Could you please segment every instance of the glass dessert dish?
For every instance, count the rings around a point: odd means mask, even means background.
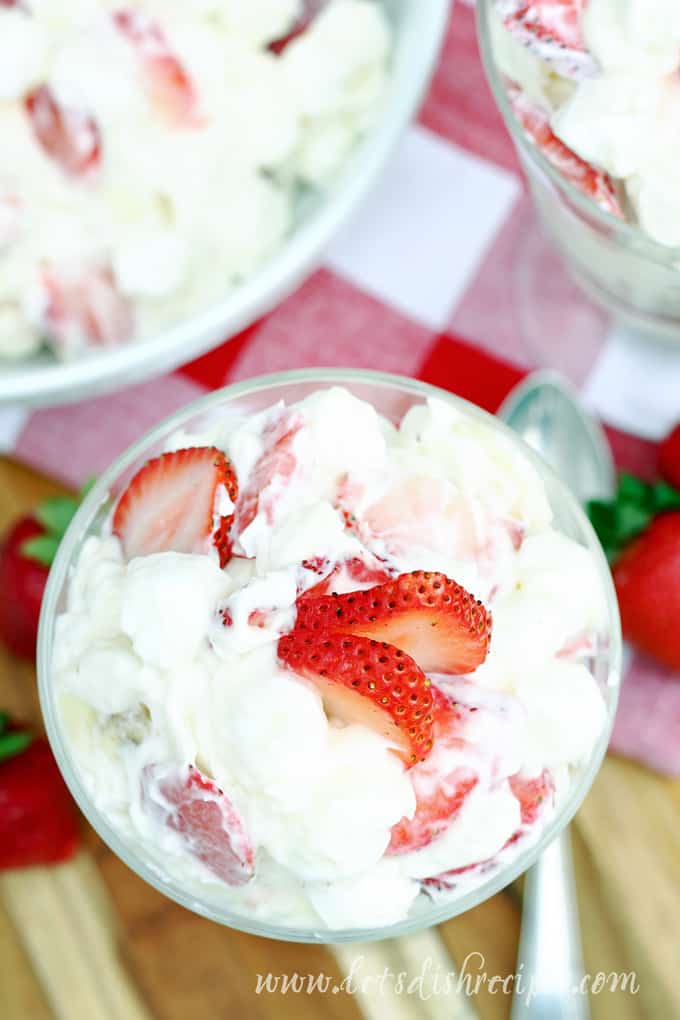
[[[552,165],[527,136],[510,103],[503,78],[495,61],[492,22],[496,0],[480,0],[476,7],[479,45],[488,81],[525,173],[538,216],[545,233],[563,258],[574,280],[588,295],[633,332],[648,339],[675,344],[680,342],[680,249],[657,243],[634,224],[616,218],[579,190]]]
[[[522,873],[572,818],[589,789],[605,753],[618,698],[621,664],[621,643],[618,613],[609,570],[597,539],[578,503],[547,466],[499,421],[457,397],[417,381],[370,371],[342,369],[312,369],[273,375],[239,383],[200,400],[168,419],[128,450],[101,477],[85,499],[61,545],[49,579],[42,610],[38,652],[40,698],[51,745],[68,786],[88,821],[117,855],[151,885],[183,906],[222,924],[267,937],[300,942],[347,942],[392,937],[441,922],[469,909],[498,891]],[[163,864],[163,846],[154,857],[113,824],[87,786],[76,760],[71,734],[60,704],[60,689],[56,682],[55,639],[62,626],[71,583],[82,548],[91,536],[99,536],[120,496],[143,465],[163,451],[178,448],[177,437],[202,436],[218,416],[252,416],[282,401],[291,405],[329,387],[343,387],[352,397],[370,403],[385,419],[396,424],[413,408],[434,397],[446,413],[457,414],[530,465],[544,487],[554,529],[582,547],[592,568],[592,582],[603,594],[603,612],[596,639],[586,652],[586,665],[602,698],[602,725],[586,756],[569,772],[569,780],[554,812],[536,838],[525,839],[510,855],[489,863],[440,899],[419,893],[404,921],[370,927],[341,927],[287,924],[239,911],[215,882],[179,881]]]

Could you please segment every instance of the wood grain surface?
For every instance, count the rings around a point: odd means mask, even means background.
[[[84,847],[73,861],[55,868],[8,872],[0,875],[0,1011],[3,1020],[309,1020],[322,1017],[335,1020],[507,1020],[511,998],[482,984],[476,995],[428,993],[397,994],[376,982],[358,993],[256,993],[257,974],[324,974],[337,986],[353,968],[364,975],[404,969],[411,979],[424,971],[443,973],[457,965],[474,980],[482,969],[489,977],[514,974],[521,906],[520,888],[512,887],[438,929],[403,940],[337,948],[278,943],[228,930],[194,915],[162,897],[120,862],[84,823]],[[637,972],[639,993],[603,991],[589,999],[593,1020],[673,1020],[680,1017],[680,781],[668,781],[630,762],[608,757],[575,822],[573,837],[587,972]],[[58,487],[20,466],[0,458],[0,529]],[[0,651],[0,707],[40,727],[40,717],[33,668]]]

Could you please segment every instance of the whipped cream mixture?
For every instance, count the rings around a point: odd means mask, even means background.
[[[196,434],[176,434],[168,447],[214,446],[227,453],[239,483],[236,507],[222,490],[217,513],[234,513],[232,556],[223,568],[209,544],[203,553],[156,552],[127,560],[110,523],[85,542],[69,585],[67,607],[57,621],[52,674],[60,713],[72,757],[93,804],[135,853],[184,890],[240,915],[289,926],[338,929],[384,926],[401,920],[434,897],[453,897],[536,840],[570,788],[572,769],[587,760],[606,723],[605,703],[587,664],[605,624],[604,597],[597,569],[587,550],[555,529],[542,481],[517,443],[440,400],[415,405],[396,426],[341,387],[318,391],[291,408],[282,404],[245,418],[225,410]],[[315,684],[280,661],[278,641],[295,627],[300,598],[319,585],[343,594],[416,570],[441,571],[475,595],[493,615],[490,649],[485,662],[468,675],[430,674],[431,689],[455,717],[454,729],[436,735],[430,757],[409,768],[383,733],[334,713]],[[210,802],[218,785],[223,823],[238,851],[236,864],[216,859],[177,812],[178,784]],[[413,838],[414,827],[428,812],[439,820],[429,838]]]
[[[127,5],[113,0],[5,0],[0,5],[0,357],[26,357],[46,343],[59,358],[150,336],[224,297],[282,244],[292,227],[300,188],[324,189],[378,111],[386,79],[390,39],[380,0],[331,0],[324,4],[295,0],[136,0]]]
[[[623,214],[660,244],[680,246],[680,197],[675,162],[677,142],[680,131],[680,5],[674,0],[573,0],[573,8],[583,8],[580,30],[583,48],[572,52],[591,59],[568,67],[536,46],[524,44],[504,28],[498,15],[493,16],[495,58],[501,71],[530,98],[548,112],[553,133],[587,163],[607,174],[624,189]],[[511,0],[500,0],[498,10],[503,17],[513,5]]]

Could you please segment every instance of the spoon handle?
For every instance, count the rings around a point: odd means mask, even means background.
[[[510,1020],[588,1020],[589,1014],[587,991],[581,989],[583,966],[576,896],[569,834],[567,829],[550,844],[525,876],[521,932],[516,973],[522,975],[523,994],[514,993]]]

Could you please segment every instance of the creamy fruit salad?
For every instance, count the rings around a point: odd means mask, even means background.
[[[324,189],[379,110],[386,79],[390,38],[381,0],[147,0],[0,0],[0,358],[29,356],[45,344],[60,358],[149,336],[222,298],[280,246],[292,228],[301,190]]]
[[[671,0],[496,0],[493,21],[495,62],[505,76],[509,98],[527,136],[571,183],[594,199],[605,211],[640,226],[652,239],[665,245],[680,246],[680,196],[675,169],[676,142],[680,125],[680,4]]]
[[[469,414],[435,398],[413,406],[396,425],[341,387],[316,391],[292,407],[281,403],[248,416],[227,407],[194,433],[177,433],[163,453],[144,464],[117,498],[100,533],[86,538],[69,582],[67,605],[57,620],[53,664],[54,688],[67,746],[93,805],[137,856],[184,890],[242,915],[279,925],[336,929],[378,927],[402,920],[434,898],[454,897],[515,857],[538,838],[569,792],[574,768],[589,758],[606,724],[605,703],[589,667],[605,626],[604,596],[597,566],[586,549],[556,530],[542,480],[518,443]]]

